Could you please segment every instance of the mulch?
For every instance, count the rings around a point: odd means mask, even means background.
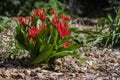
[[[53,66],[51,66],[48,64],[44,64],[34,65],[30,64],[29,58],[27,57],[12,58],[11,56],[7,56],[2,54],[5,53],[6,50],[8,50],[11,44],[9,44],[9,42],[13,42],[14,38],[14,34],[13,32],[15,28],[13,27],[13,29],[12,30],[8,29],[6,29],[1,33],[0,34],[0,73],[0,80],[120,80],[120,50],[118,49],[114,49],[102,48],[94,46],[90,47],[90,49],[86,51],[83,50],[81,56],[81,60],[79,60],[70,56],[67,56],[63,58],[57,59],[54,64],[50,64]],[[11,26],[16,26],[15,21],[13,21],[13,23]]]

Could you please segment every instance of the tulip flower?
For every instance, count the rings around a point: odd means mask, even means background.
[[[21,17],[19,18],[18,19],[18,20],[20,23],[21,24],[24,26],[26,26],[26,19],[27,18]]]
[[[49,12],[52,14],[56,14],[57,13],[56,10],[53,9]]]
[[[64,48],[68,48],[70,46],[71,42],[69,41],[63,44],[63,46]]]
[[[29,36],[32,38],[36,38],[39,33],[39,30],[34,26],[32,26],[29,30]]]

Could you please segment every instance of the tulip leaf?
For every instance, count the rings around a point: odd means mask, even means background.
[[[31,49],[33,50],[34,48],[35,43],[34,43],[33,39],[31,39],[29,40],[30,48]]]
[[[52,54],[53,46],[49,44],[47,45],[46,45],[44,49],[41,51],[40,51],[38,56],[34,59],[32,63],[35,64],[36,63],[40,63],[44,61],[48,60],[48,59],[51,55]]]
[[[54,44],[55,46],[58,40],[58,37],[59,35],[57,30],[55,30],[54,42]]]
[[[17,26],[16,29],[17,33],[15,37],[19,43],[21,47],[22,47],[28,50],[28,48],[26,44],[27,44],[25,40],[26,37],[24,36],[26,35],[24,31],[23,32],[23,28],[20,27],[22,26]]]
[[[65,56],[69,55],[69,52],[62,51],[60,52],[54,53],[54,55],[53,55],[49,58],[53,58],[54,56],[55,59],[64,57]]]
[[[44,49],[44,47],[45,49],[48,44],[41,44],[39,50],[41,53]]]
[[[59,40],[58,43],[60,45],[70,40],[71,38],[71,36],[66,36],[68,37],[65,37]]]
[[[81,34],[79,33],[90,34],[101,34],[99,32],[90,30],[80,30],[76,28],[70,28],[70,30],[74,33]]]
[[[81,56],[74,51],[60,51],[62,52],[53,53],[55,54],[50,57],[51,58],[55,57],[54,58],[54,59],[61,58],[65,56],[66,56],[70,55],[79,59],[80,57]]]

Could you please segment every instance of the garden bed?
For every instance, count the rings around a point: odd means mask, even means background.
[[[30,64],[29,60],[27,57],[11,58],[5,55],[2,54],[5,53],[10,54],[6,52],[5,51],[7,50],[9,52],[10,49],[14,40],[14,32],[16,24],[15,19],[13,19],[12,22],[11,29],[6,29],[1,33],[0,34],[1,41],[0,56],[0,80],[39,80],[119,80],[120,78],[120,51],[117,49],[111,49],[96,47],[89,47],[91,48],[87,51],[84,51],[83,49],[81,56],[83,59],[83,61],[80,61],[75,58],[68,56],[56,60],[54,65],[52,65],[52,68],[47,65],[49,64],[34,65],[34,66]],[[83,28],[83,23],[80,27],[80,29],[84,28],[85,29],[89,27],[91,27],[90,29],[94,28],[94,25],[90,26],[89,22],[87,26],[85,23]],[[92,21],[91,19],[83,19],[84,22],[89,20]],[[14,50],[14,47],[13,48]]]

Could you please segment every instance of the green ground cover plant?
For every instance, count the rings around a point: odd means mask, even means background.
[[[118,11],[115,16],[110,14],[109,14],[105,17],[100,18],[96,26],[95,30],[83,30],[73,29],[75,28],[71,29],[74,31],[72,32],[78,33],[73,36],[76,36],[75,40],[82,46],[87,46],[85,47],[89,46],[93,46],[98,45],[96,46],[111,48],[118,47],[120,44],[120,40],[119,42],[120,38],[120,11]]]
[[[116,12],[116,15],[114,16],[110,14],[107,15],[107,17],[104,17],[100,19],[99,20],[97,27],[97,31],[101,32],[103,34],[98,36],[102,38],[101,42],[104,44],[104,47],[116,47],[120,45],[120,40],[119,42],[120,38],[120,11]]]
[[[0,32],[4,30],[5,28],[9,28],[11,24],[11,20],[7,17],[1,17],[0,20]]]

